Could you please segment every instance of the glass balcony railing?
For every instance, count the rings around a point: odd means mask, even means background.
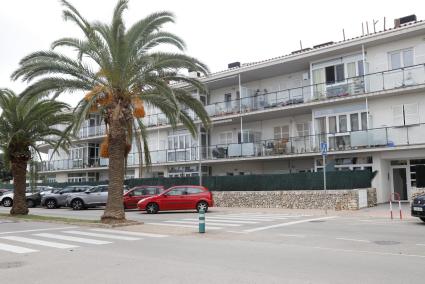
[[[389,148],[399,146],[420,145],[425,143],[425,123],[406,126],[390,127],[378,128],[340,133],[324,133],[320,134],[285,138],[281,139],[267,139],[254,142],[223,144],[205,147],[193,147],[181,149],[171,149],[151,151],[151,160],[153,165],[158,164],[172,164],[199,161],[199,156],[203,160],[231,159],[274,156],[284,156],[300,154],[320,154],[320,142],[328,142],[328,152],[333,152],[368,149]],[[93,168],[102,167],[107,167],[109,163],[108,159],[98,158],[91,158],[87,159],[75,159],[47,161],[43,162],[40,171],[52,171]],[[130,153],[127,158],[127,166],[139,165],[139,153]]]
[[[214,117],[272,108],[305,103],[309,102],[364,94],[425,84],[425,64],[422,64],[413,66],[392,70],[368,74],[363,76],[348,78],[339,82],[315,84],[301,87],[250,96],[230,101],[211,104],[205,107],[210,117]]]
[[[99,136],[105,135],[106,131],[106,128],[104,124],[102,124],[100,125],[92,126],[88,127],[82,127],[79,132],[78,134],[78,138],[86,138],[90,137]]]

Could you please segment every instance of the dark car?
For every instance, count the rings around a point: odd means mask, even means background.
[[[41,196],[40,192],[36,192],[30,195],[26,196],[27,207],[30,208],[36,207],[37,206],[41,204]]]
[[[84,192],[92,188],[94,186],[80,185],[76,185],[74,186],[68,186],[63,189],[58,191],[54,191],[50,193],[46,194],[42,196],[41,205],[47,207],[45,208],[51,209],[58,208],[62,206],[65,206],[67,196],[73,193]]]
[[[411,210],[411,214],[413,217],[417,217],[421,219],[424,223],[425,221],[425,193],[424,195],[416,196],[418,197],[414,198],[412,203]]]

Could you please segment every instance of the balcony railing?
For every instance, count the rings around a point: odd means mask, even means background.
[[[234,100],[206,105],[205,108],[210,117],[215,117],[243,113],[260,110],[264,110],[316,101],[320,101],[363,94],[414,86],[425,85],[425,64],[421,64],[408,67],[369,74],[362,76],[354,77],[330,84],[328,83],[315,84],[273,92],[253,95]],[[149,127],[164,126],[170,123],[163,113],[146,115],[143,119],[145,126]],[[105,135],[105,125],[97,125],[99,126],[85,127],[80,130],[78,136],[80,138],[84,138]],[[196,120],[197,118],[193,111],[189,111],[189,116]]]
[[[340,133],[323,133],[315,135],[302,136],[279,139],[268,139],[254,142],[223,144],[206,147],[193,147],[181,149],[171,149],[155,151],[151,151],[151,156],[152,164],[171,164],[198,161],[200,155],[202,160],[214,160],[244,158],[293,155],[300,154],[316,154],[320,153],[320,142],[327,142],[329,152],[336,152],[354,150],[389,148],[400,146],[416,145],[425,144],[425,123],[406,126],[378,128]],[[109,163],[108,159],[96,158],[91,159],[83,159],[46,161],[42,163],[41,171],[51,171],[94,168],[99,167],[107,167]],[[127,159],[127,166],[139,165],[139,153],[130,153]]]

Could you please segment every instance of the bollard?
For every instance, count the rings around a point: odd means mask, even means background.
[[[393,219],[393,215],[392,206],[391,198],[389,202],[390,208],[390,215],[391,219]]]
[[[401,200],[398,201],[399,205],[398,203],[399,207],[400,220],[402,220],[402,213]]]
[[[199,210],[199,233],[205,233],[205,211],[203,210]]]

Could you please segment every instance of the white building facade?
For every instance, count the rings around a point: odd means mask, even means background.
[[[204,104],[212,120],[212,127],[206,131],[200,126],[200,137],[193,137],[183,128],[172,129],[163,115],[154,109],[147,109],[144,120],[149,130],[149,143],[153,165],[142,173],[144,177],[161,176],[197,176],[201,172],[205,175],[236,175],[290,173],[323,170],[320,149],[320,142],[328,143],[328,160],[336,170],[367,170],[378,171],[372,183],[377,190],[378,203],[387,201],[392,193],[399,194],[402,200],[408,200],[416,189],[417,178],[416,172],[425,165],[425,22],[411,22],[399,27],[335,43],[331,42],[297,51],[282,57],[239,66],[201,78],[209,90],[207,94],[195,94]],[[62,153],[51,155],[52,150],[46,148],[50,161],[44,162],[41,173],[51,182],[101,181],[108,179],[108,160],[99,157],[99,145],[103,139],[105,128],[100,117],[93,115],[85,124],[69,154]],[[135,144],[128,158],[127,178],[139,177],[139,156]]]

